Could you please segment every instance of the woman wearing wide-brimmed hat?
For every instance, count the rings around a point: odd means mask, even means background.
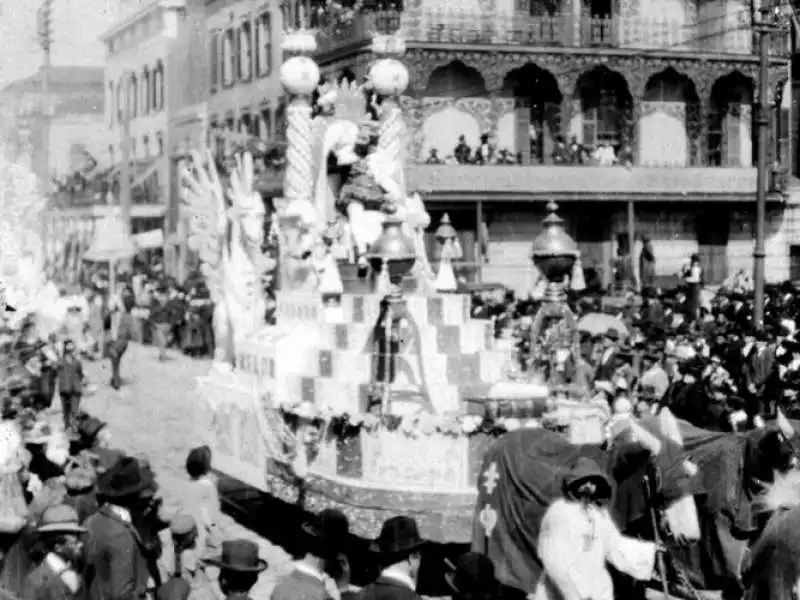
[[[376,553],[383,568],[377,580],[365,587],[361,600],[415,600],[421,597],[416,592],[417,578],[421,561],[421,550],[427,543],[420,535],[416,521],[412,517],[398,516],[389,519],[384,523],[379,537],[371,546],[371,550]]]

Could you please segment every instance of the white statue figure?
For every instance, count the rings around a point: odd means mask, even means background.
[[[199,253],[202,269],[214,304],[215,362],[233,362],[236,340],[262,326],[266,303],[260,280],[266,264],[260,248],[263,240],[264,207],[260,197],[253,189],[253,172],[252,157],[247,153],[237,159],[237,164],[231,176],[230,188],[224,193],[210,151],[205,151],[205,161],[198,152],[191,152],[194,168],[191,172],[184,166],[181,175],[185,187],[184,200],[191,215],[189,226],[189,247]]]

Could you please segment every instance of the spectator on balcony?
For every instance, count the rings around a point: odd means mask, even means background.
[[[454,156],[456,160],[459,164],[467,164],[470,162],[471,154],[471,150],[468,144],[467,144],[465,135],[461,134],[459,137],[458,142],[454,150]]]
[[[515,158],[508,149],[504,148],[499,151],[497,160],[497,164],[506,165],[512,165],[517,164],[517,160]]]
[[[559,135],[556,139],[556,143],[551,155],[554,164],[559,165],[563,165],[571,163],[571,154],[569,149],[566,145],[564,138]]]
[[[617,158],[618,164],[626,168],[630,169],[633,165],[633,152],[630,144],[626,142],[622,146],[618,154]]]
[[[595,150],[593,156],[595,164],[606,167],[613,166],[616,161],[615,153],[612,147],[604,142],[601,142]]]
[[[568,150],[569,151],[570,161],[573,164],[583,164],[583,157],[585,150],[584,146],[577,140],[577,136],[573,135],[570,142]]]
[[[480,165],[487,165],[493,163],[494,153],[494,147],[489,141],[489,133],[485,133],[481,135],[480,142],[474,153],[474,163]]]
[[[443,164],[443,162],[438,155],[438,149],[432,147],[429,151],[429,155],[426,160],[426,164],[430,164],[434,165]]]

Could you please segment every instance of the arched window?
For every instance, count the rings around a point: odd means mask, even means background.
[[[211,32],[210,39],[210,88],[212,93],[215,93],[219,84],[220,72],[220,35],[219,31],[215,30]]]
[[[151,76],[149,68],[146,65],[143,70],[141,84],[140,102],[141,108],[141,113],[146,116],[150,111],[150,98]]]
[[[237,45],[238,55],[238,76],[241,81],[249,81],[252,74],[252,26],[249,20],[242,23],[238,30],[238,41]]]

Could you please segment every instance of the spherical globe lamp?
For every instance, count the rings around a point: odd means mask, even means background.
[[[306,56],[294,56],[283,63],[280,69],[280,80],[282,85],[290,95],[297,96],[310,96],[319,84],[320,76],[320,72],[319,68],[313,60]]]
[[[408,87],[410,80],[408,69],[398,60],[389,58],[385,58],[378,61],[371,69],[369,75],[369,79],[376,93],[383,96],[398,96]]]

